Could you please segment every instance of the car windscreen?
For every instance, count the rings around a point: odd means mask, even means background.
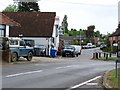
[[[43,48],[47,48],[43,45],[35,45],[35,47]]]
[[[64,49],[74,49],[74,47],[69,46],[65,46]]]

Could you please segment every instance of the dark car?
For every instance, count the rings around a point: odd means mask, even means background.
[[[76,53],[75,51],[75,47],[71,46],[65,46],[62,51],[62,56],[64,57],[69,55],[73,57],[75,57]]]
[[[46,49],[47,49],[45,45],[36,45],[34,46],[34,50],[35,54],[34,52],[35,56],[46,56]]]
[[[107,45],[105,44],[101,44],[100,46],[100,50],[103,50],[107,48]]]

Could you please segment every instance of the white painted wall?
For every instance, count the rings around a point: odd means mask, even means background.
[[[6,25],[6,35],[5,33],[6,37],[9,37],[9,27],[10,26]]]
[[[54,43],[55,49],[59,50],[58,49],[59,45],[59,33],[58,28],[55,27],[59,26],[59,21],[60,23],[59,18],[60,17],[56,16],[55,19],[53,30],[52,38],[53,37],[55,41]],[[57,33],[57,37],[56,35]]]

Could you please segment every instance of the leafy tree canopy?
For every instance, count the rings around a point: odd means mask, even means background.
[[[68,31],[68,26],[67,17],[68,19],[67,15],[65,15],[62,22],[62,26],[66,34]]]
[[[31,12],[35,11],[37,11],[35,12],[40,11],[39,7],[37,2],[21,2],[18,4],[18,8],[19,10],[17,11],[22,12]]]
[[[18,7],[16,5],[12,4],[8,6],[1,12],[17,12],[18,11]]]
[[[94,36],[94,32],[95,26],[93,25],[89,26],[88,25],[86,33],[86,37],[91,38],[95,37]]]

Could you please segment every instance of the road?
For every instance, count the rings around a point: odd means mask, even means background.
[[[60,58],[52,59],[52,58],[47,61],[41,60],[43,61],[39,61],[39,58],[37,58],[38,62],[36,63],[13,64],[7,65],[3,65],[2,70],[2,88],[64,88],[72,90],[72,88],[83,88],[81,87],[87,88],[87,86],[85,86],[91,82],[93,82],[100,78],[105,72],[114,68],[115,64],[114,62],[102,61],[95,60],[91,60],[92,56],[92,53],[96,50],[94,49],[86,49],[84,50],[83,50],[81,55],[77,57],[74,58],[70,57]],[[94,85],[96,83],[90,83]],[[44,59],[44,57],[41,58]]]

